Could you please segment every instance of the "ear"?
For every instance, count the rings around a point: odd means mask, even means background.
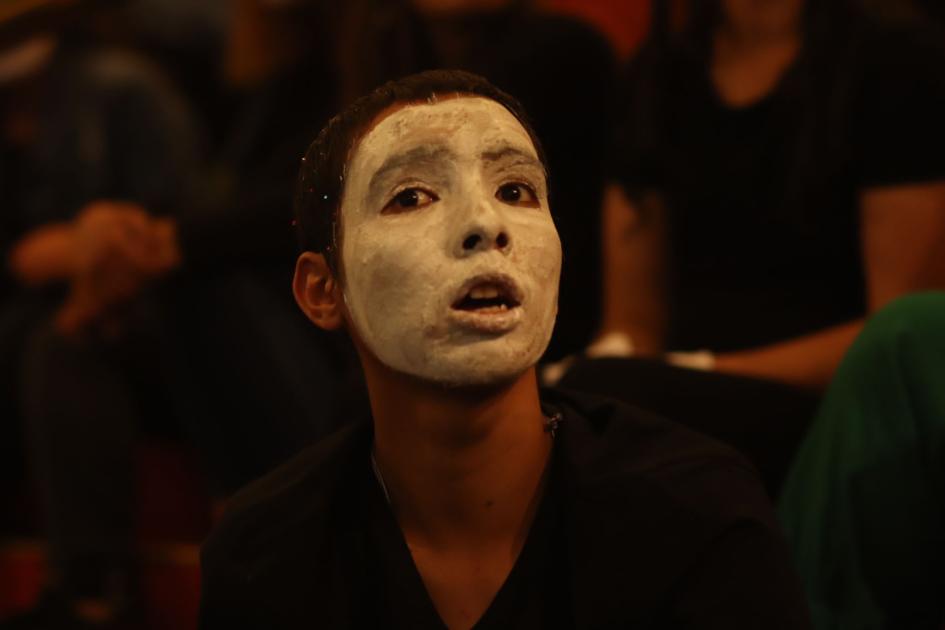
[[[297,304],[309,319],[324,330],[337,330],[344,325],[342,292],[325,259],[324,255],[312,252],[303,252],[297,260],[293,282],[293,291]]]

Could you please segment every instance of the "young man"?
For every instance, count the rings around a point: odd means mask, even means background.
[[[374,422],[356,424],[312,448],[243,492],[205,548],[202,628],[807,628],[803,597],[769,506],[751,468],[732,452],[669,423],[617,405],[538,390],[534,366],[550,339],[555,317],[561,249],[550,211],[542,150],[516,101],[478,77],[457,71],[435,71],[389,83],[353,104],[322,131],[303,162],[297,215],[304,252],[298,259],[293,290],[300,307],[318,327],[347,330],[361,356]]]

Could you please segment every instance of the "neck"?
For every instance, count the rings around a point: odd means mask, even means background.
[[[798,26],[793,24],[778,28],[744,28],[730,22],[723,22],[716,31],[716,46],[723,49],[731,54],[749,54],[767,51],[794,49],[800,44],[801,38]]]
[[[508,385],[484,389],[448,389],[390,372],[381,366],[380,370],[365,368],[375,423],[375,455],[397,519],[409,544],[443,549],[458,544],[482,547],[524,540],[541,493],[552,440],[545,430],[534,367]]]

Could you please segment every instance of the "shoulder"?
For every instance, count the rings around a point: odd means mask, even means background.
[[[885,21],[865,17],[860,19],[847,37],[849,41],[844,48],[836,50],[839,61],[829,65],[841,80],[839,89],[843,89],[843,80],[850,83],[852,99],[881,98],[880,106],[886,106],[887,102],[904,101],[908,104],[913,97],[921,96],[915,91],[945,86],[945,77],[940,69],[945,61],[945,41],[941,28],[913,20]],[[873,103],[856,101],[859,106],[868,109]]]
[[[566,420],[561,432],[561,455],[571,494],[576,502],[584,504],[587,513],[612,522],[624,522],[631,530],[646,531],[661,538],[674,531],[671,544],[694,551],[738,524],[749,523],[779,538],[781,534],[757,471],[743,456],[730,447],[666,419],[615,401],[571,393],[559,398]]]
[[[853,96],[868,112],[878,108],[878,113],[889,114],[897,111],[897,107],[923,107],[923,100],[931,98],[936,100],[936,109],[942,105],[945,98],[945,76],[940,70],[945,61],[945,40],[939,30],[911,23],[888,25],[869,24],[864,27],[855,47],[851,61],[857,69]]]
[[[935,27],[915,21],[905,21],[884,24],[873,21],[863,25],[858,51],[863,61],[869,69],[876,70],[897,68],[902,70],[908,66],[911,73],[935,76],[940,74],[934,61],[941,61],[945,48],[940,27]]]
[[[849,98],[852,151],[859,169],[859,182],[863,187],[921,182],[941,179],[945,174],[945,161],[940,148],[945,139],[945,74],[940,70],[945,64],[945,41],[937,30],[910,24],[866,26],[850,61],[856,69]]]
[[[768,620],[756,627],[805,627],[782,621],[803,618],[803,598],[787,552],[786,545],[761,483],[750,464],[732,449],[674,423],[620,403],[579,395],[558,393],[550,402],[564,410],[559,456],[563,483],[564,511],[568,530],[575,591],[581,603],[577,612],[595,627],[622,627],[662,620],[672,627],[691,627],[681,621],[694,615],[702,623],[727,622],[717,627],[746,627],[746,615]],[[752,606],[745,606],[741,594],[752,599]],[[698,603],[716,602],[703,611]]]
[[[756,481],[756,471],[744,456],[728,446],[667,419],[615,400],[571,391],[549,391],[547,398],[551,404],[562,407],[568,420],[565,430],[565,449],[584,482],[591,484],[605,481],[632,480],[636,482],[658,484],[675,479],[692,470],[719,469],[752,482]]]
[[[205,572],[211,575],[218,569],[250,574],[269,556],[291,549],[300,539],[315,540],[319,531],[324,531],[330,507],[339,485],[343,482],[355,453],[368,431],[364,424],[348,426],[311,446],[278,468],[241,490],[228,503],[226,513],[202,547],[202,564]]]

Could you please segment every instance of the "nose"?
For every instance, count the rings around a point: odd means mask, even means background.
[[[509,238],[505,231],[500,231],[493,239],[479,231],[475,231],[467,236],[463,241],[462,248],[465,253],[470,253],[476,251],[489,249],[493,247],[494,240],[494,247],[499,250],[504,250],[508,248],[509,244]]]
[[[481,209],[472,219],[461,233],[459,255],[466,256],[479,252],[497,250],[502,253],[506,253],[510,250],[512,243],[509,231],[495,212],[491,210]]]

